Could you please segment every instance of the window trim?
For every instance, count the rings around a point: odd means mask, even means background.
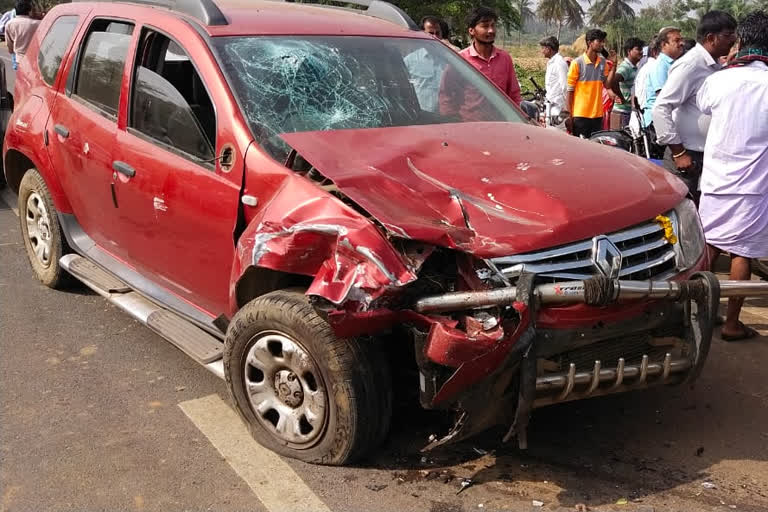
[[[38,71],[43,83],[52,88],[56,85],[57,79],[65,66],[66,62],[65,58],[74,40],[76,40],[81,23],[81,15],[76,13],[64,13],[55,19],[54,19],[48,29],[48,30],[41,40],[38,50],[37,61]],[[43,75],[40,61],[43,54],[42,47],[46,39],[52,32],[57,23],[64,18],[75,18],[76,22],[67,45],[62,53],[61,60],[51,83],[49,83]]]
[[[126,125],[126,132],[181,157],[186,159],[199,166],[216,173],[217,151],[217,144],[219,140],[219,119],[217,106],[202,73],[187,49],[175,38],[163,30],[149,24],[144,23],[140,26],[136,46],[135,56],[132,66],[128,94]],[[214,130],[215,139],[212,144],[214,158],[212,162],[206,161],[157,139],[141,132],[132,126],[133,121],[132,116],[134,89],[139,66],[140,52],[139,44],[142,43],[144,29],[160,34],[175,44],[184,51],[198,76],[213,106],[215,123]]]
[[[135,19],[107,16],[98,16],[91,19],[86,31],[79,42],[78,49],[67,79],[65,90],[67,97],[77,101],[98,114],[116,123],[119,115],[119,99],[118,102],[118,110],[116,114],[112,114],[103,110],[100,106],[77,94],[74,91],[77,85],[84,46],[94,24],[99,21],[113,21],[131,24],[134,28],[134,32],[130,35],[134,39],[137,23]],[[125,76],[125,66],[123,69],[123,80]],[[121,90],[123,81],[121,79]],[[129,53],[131,48],[129,44]]]

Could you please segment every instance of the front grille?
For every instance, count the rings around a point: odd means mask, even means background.
[[[656,222],[652,221],[629,228],[605,236],[621,253],[621,265],[617,277],[627,280],[663,279],[676,273],[677,264],[675,247],[665,238],[662,226]],[[584,280],[596,275],[602,275],[593,258],[594,238],[550,249],[512,256],[495,258],[490,260],[508,280],[513,281],[523,272],[533,273],[537,275],[537,283],[554,282],[566,280]],[[675,233],[679,233],[677,218],[673,211],[667,214],[673,222]]]
[[[615,368],[619,358],[624,358],[627,364],[639,364],[643,355],[648,355],[650,362],[662,362],[665,354],[670,351],[671,346],[654,346],[649,343],[651,336],[647,333],[640,333],[602,341],[566,352],[549,358],[559,364],[557,371],[567,371],[569,363],[575,363],[577,371],[587,371],[592,369],[596,360],[600,360],[604,368]]]

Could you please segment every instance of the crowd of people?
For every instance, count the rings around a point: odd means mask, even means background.
[[[547,60],[545,79],[546,99],[551,108],[550,113],[566,119],[566,126],[572,135],[586,138],[603,129],[622,129],[629,123],[633,108],[641,114],[641,121],[657,147],[665,148],[665,167],[684,181],[698,207],[712,263],[721,252],[731,256],[731,279],[748,280],[751,276],[751,259],[768,257],[768,11],[755,11],[738,22],[728,13],[715,10],[705,14],[698,23],[695,40],[684,38],[680,28],[665,27],[647,44],[639,38],[630,37],[623,44],[623,59],[619,63],[616,53],[605,49],[606,33],[598,28],[587,30],[585,35],[586,51],[568,63],[561,53],[558,39],[550,35],[539,42],[542,54]],[[528,114],[536,111],[522,99],[512,60],[508,53],[494,45],[498,16],[490,8],[478,7],[467,18],[467,27],[472,43],[458,53],[494,83]],[[721,334],[723,340],[732,341],[754,337],[758,334],[739,320],[743,299],[731,298]]]

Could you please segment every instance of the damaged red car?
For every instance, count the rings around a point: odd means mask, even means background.
[[[18,193],[21,228],[32,269],[44,285],[61,288],[74,276],[227,381],[234,405],[257,441],[280,454],[322,464],[348,464],[374,449],[387,436],[393,401],[392,375],[414,367],[412,385],[423,406],[455,415],[454,428],[425,442],[427,449],[461,439],[497,424],[511,425],[508,436],[525,447],[528,418],[535,407],[651,386],[692,381],[702,368],[711,335],[711,279],[693,275],[706,266],[704,240],[696,210],[682,183],[661,168],[636,157],[533,126],[498,89],[441,42],[415,29],[413,22],[396,7],[374,0],[361,12],[295,3],[192,0],[161,0],[139,4],[74,2],[57,6],[45,17],[20,67],[16,83],[16,105],[4,143],[4,172],[8,186]]]

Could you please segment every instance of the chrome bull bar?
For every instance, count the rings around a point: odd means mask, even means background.
[[[534,407],[539,407],[556,403],[643,388],[651,384],[661,384],[669,382],[671,374],[684,374],[693,367],[689,359],[679,358],[673,359],[672,353],[666,353],[663,362],[649,362],[649,355],[643,355],[641,362],[636,365],[626,365],[623,357],[618,360],[616,368],[602,368],[601,360],[595,361],[592,371],[577,372],[575,363],[571,363],[567,373],[552,374],[538,377],[536,381],[536,392],[545,394],[535,399]],[[584,391],[574,391],[579,386],[584,387]],[[605,383],[611,383],[606,387],[599,387]]]

